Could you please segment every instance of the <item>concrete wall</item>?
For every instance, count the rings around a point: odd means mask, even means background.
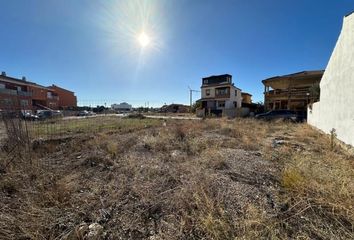
[[[338,139],[350,145],[354,146],[354,13],[344,18],[343,27],[336,45],[328,64],[320,84],[321,92],[320,101],[312,105],[308,110],[308,123],[318,128],[327,133],[330,133],[331,129],[334,128]]]
[[[206,88],[201,88],[201,98],[215,98],[215,87],[208,87]],[[210,92],[210,93],[208,96],[206,93],[207,90],[211,91]]]
[[[236,88],[232,88],[231,92],[230,93],[230,100],[233,101],[237,102],[237,108],[241,108],[242,104],[242,97],[241,90],[240,90]],[[237,91],[237,95],[236,93]]]
[[[205,110],[206,109],[197,109],[196,111],[196,115],[197,117],[201,117],[201,118],[205,117],[205,113],[206,115]]]
[[[231,109],[227,109],[223,110],[223,116],[226,117],[232,118],[239,117],[244,117],[249,115],[250,111],[250,109],[249,108],[245,108],[241,107],[243,108]]]

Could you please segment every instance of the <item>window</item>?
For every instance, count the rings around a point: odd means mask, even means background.
[[[237,90],[235,90],[235,96],[237,96]]]
[[[225,107],[225,101],[219,101],[218,103],[218,107],[222,108]]]
[[[12,105],[12,99],[4,99],[3,102],[6,107],[7,105],[7,107]]]
[[[5,89],[5,84],[1,83],[0,84],[0,89]]]
[[[20,100],[20,103],[21,107],[27,107],[28,105],[28,100]]]
[[[206,96],[210,96],[210,89],[206,89]]]
[[[208,79],[204,79],[203,82],[204,84],[208,84]]]
[[[228,95],[229,93],[229,88],[218,88],[220,89],[216,89],[216,95]]]

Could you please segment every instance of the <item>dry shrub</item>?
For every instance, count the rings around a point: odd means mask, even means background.
[[[152,152],[170,152],[174,150],[179,150],[189,155],[194,155],[198,154],[206,148],[206,142],[197,137],[196,132],[192,132],[191,124],[178,124],[175,126],[162,129],[154,134],[145,135],[143,138],[143,144],[144,148]]]
[[[202,152],[201,156],[202,162],[205,167],[210,168],[217,170],[224,170],[229,168],[229,165],[227,161],[220,151],[222,151],[216,146],[215,146],[208,148]]]
[[[246,119],[239,118],[232,120],[224,120],[220,123],[221,127],[219,131],[220,134],[236,139],[234,146],[239,146],[237,147],[252,151],[259,150],[265,145],[264,141],[269,131],[268,127],[268,123],[263,122],[261,121],[257,121],[253,119]]]
[[[69,201],[71,196],[71,190],[68,184],[65,183],[55,182],[52,186],[48,191],[47,193],[48,195],[48,200],[56,202],[60,204],[63,204]]]
[[[347,156],[341,151],[331,151],[328,142],[328,138],[320,135],[309,128],[299,125],[293,141],[300,141],[307,138],[304,142],[312,143],[312,146],[307,146],[307,150],[299,152],[288,146],[281,147],[278,151],[278,162],[284,165],[281,181],[282,185],[287,191],[283,196],[290,209],[286,213],[294,216],[286,220],[293,230],[300,228],[295,221],[304,221],[306,229],[302,236],[313,236],[335,238],[341,234],[341,238],[345,239],[353,235],[354,224],[354,212],[353,205],[354,195],[352,190],[354,186],[353,182],[354,174],[353,158]],[[313,152],[308,150],[310,149],[317,149]]]
[[[111,157],[111,158],[115,158],[118,154],[120,149],[119,149],[118,145],[119,146],[116,142],[108,142],[107,144],[106,142],[106,147],[107,151]]]
[[[263,211],[259,207],[250,203],[243,207],[243,212],[242,217],[237,225],[238,232],[236,239],[284,239],[282,238],[279,230],[280,226],[276,221],[276,219],[270,217]]]
[[[302,187],[303,187],[304,181],[304,179],[297,169],[292,168],[288,168],[283,171],[282,178],[281,183],[282,181],[282,186],[288,189],[295,190],[293,189],[298,189]]]
[[[227,215],[221,203],[218,199],[213,198],[207,193],[202,188],[194,194],[194,202],[197,209],[195,213],[201,227],[210,239],[228,239],[232,238],[233,234],[233,225],[230,218]]]
[[[175,139],[178,141],[184,141],[188,134],[188,131],[186,127],[185,126],[177,125],[174,129]]]
[[[203,120],[201,125],[203,126],[203,130],[206,130],[211,131],[220,129],[221,125],[222,125],[222,121],[225,121],[222,119],[206,119],[204,120]]]

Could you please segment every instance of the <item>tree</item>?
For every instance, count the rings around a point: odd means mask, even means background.
[[[192,105],[191,112],[195,113],[197,109],[201,109],[202,107],[202,103],[200,102],[196,102]]]

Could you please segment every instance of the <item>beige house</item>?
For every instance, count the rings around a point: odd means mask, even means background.
[[[213,113],[217,115],[221,115],[226,110],[241,108],[242,103],[242,99],[241,90],[234,85],[232,81],[232,76],[228,74],[223,75],[213,76],[207,77],[202,79],[201,94],[201,99],[197,102],[201,102],[202,108],[208,113]]]
[[[242,104],[252,104],[252,95],[248,93],[244,92],[241,93],[242,99]]]

